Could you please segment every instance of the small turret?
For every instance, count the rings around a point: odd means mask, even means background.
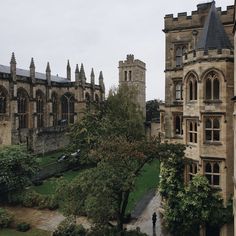
[[[71,69],[70,64],[68,59],[67,66],[67,79],[70,80],[71,80]]]
[[[46,79],[49,86],[51,86],[51,71],[49,62],[47,62],[46,73]]]
[[[91,79],[91,84],[94,85],[95,83],[95,76],[93,68],[92,68],[90,77]]]
[[[10,63],[10,68],[11,76],[13,81],[16,81],[16,63],[17,65],[16,61],[15,56],[13,51]]]
[[[30,77],[33,84],[35,83],[35,66],[33,58],[31,58],[30,67],[29,66],[30,70]]]
[[[80,80],[83,87],[85,86],[86,78],[85,71],[84,70],[83,63],[81,63],[80,72],[79,80]]]
[[[80,74],[78,64],[76,64],[75,75],[75,81],[78,85],[79,81],[79,72]]]
[[[99,84],[103,93],[105,92],[105,88],[103,75],[102,71],[100,71],[99,78]]]

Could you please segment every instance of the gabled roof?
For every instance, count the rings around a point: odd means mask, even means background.
[[[71,81],[66,78],[61,77],[57,76],[51,75],[51,81],[59,83],[70,83]],[[26,70],[17,68],[16,71],[16,75],[26,77],[30,77],[30,73],[29,70]],[[9,66],[1,65],[0,66],[0,73],[3,73],[10,74],[10,68]],[[35,74],[35,78],[38,79],[42,80],[46,80],[46,75],[43,73],[36,72]]]
[[[233,47],[225,31],[223,24],[222,24],[218,13],[217,12],[215,5],[215,1],[213,1],[204,25],[203,30],[197,43],[197,49],[201,49],[205,51],[209,49],[232,49]]]

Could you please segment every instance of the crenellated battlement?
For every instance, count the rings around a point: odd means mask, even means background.
[[[164,19],[165,21],[164,32],[167,32],[171,30],[194,28],[202,27],[204,22],[204,20],[207,15],[212,3],[211,2],[209,3],[198,4],[197,6],[197,10],[191,12],[191,15],[188,15],[187,12],[182,12],[177,14],[177,18],[173,14],[169,14],[165,15]],[[217,10],[220,16],[221,20],[223,24],[228,24],[233,22],[234,11],[234,7],[233,5],[231,6],[227,6],[226,10],[222,11],[222,7],[218,7]]]
[[[126,60],[122,61],[119,61],[119,67],[129,66],[129,64],[133,66],[137,66],[141,67],[145,69],[146,65],[145,63],[140,60],[136,59],[134,59],[134,55],[130,54],[128,54]]]
[[[183,63],[185,64],[189,64],[189,63],[201,60],[205,60],[214,59],[214,60],[226,58],[232,59],[234,58],[234,54],[233,50],[229,49],[213,49],[205,51],[203,50],[198,50],[196,51],[194,50],[187,53],[183,56]]]

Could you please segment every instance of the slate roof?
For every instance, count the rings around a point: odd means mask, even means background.
[[[224,28],[223,24],[222,24],[218,13],[215,6],[215,2],[213,1],[204,25],[203,30],[197,43],[197,49],[201,49],[205,51],[209,49],[233,49],[233,47],[224,29]]]
[[[57,76],[51,75],[51,80],[52,82],[63,83],[69,83],[72,81],[70,81],[66,78],[61,77]],[[16,75],[26,77],[30,77],[30,71],[28,70],[21,69],[17,68],[16,71]],[[0,66],[0,73],[3,73],[10,74],[10,68],[9,66],[1,65]],[[35,74],[35,78],[38,79],[42,80],[46,80],[46,74],[37,72]]]

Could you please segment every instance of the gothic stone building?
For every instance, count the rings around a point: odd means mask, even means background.
[[[185,175],[186,181],[190,181],[196,173],[200,173],[206,176],[211,186],[220,190],[223,198],[225,202],[232,197],[233,189],[234,138],[233,125],[233,113],[234,105],[232,100],[234,93],[234,54],[233,47],[234,41],[233,34],[234,6],[228,6],[226,11],[222,11],[221,8],[216,8],[214,1],[209,3],[199,4],[196,11],[192,12],[191,16],[187,16],[187,13],[179,13],[177,18],[172,15],[166,15],[164,31],[166,37],[165,90],[165,120],[164,122],[166,138],[174,142],[179,142],[187,145],[186,156],[188,163],[185,168]],[[234,235],[232,225],[225,225],[219,229],[206,228],[201,231],[201,235],[214,235],[229,236]]]
[[[71,68],[68,60],[66,78],[51,75],[50,64],[48,62],[45,74],[36,72],[33,58],[31,61],[29,70],[25,70],[17,68],[14,52],[11,59],[10,66],[0,65],[0,146],[5,145],[24,143],[32,150],[37,153],[48,152],[62,148],[68,143],[68,139],[65,134],[67,124],[76,122],[81,116],[85,108],[93,101],[98,103],[104,99],[105,90],[102,72],[100,72],[99,79],[99,85],[95,85],[95,76],[92,68],[90,84],[87,81],[82,63],[80,70],[76,64],[75,77],[75,81],[71,81]]]

